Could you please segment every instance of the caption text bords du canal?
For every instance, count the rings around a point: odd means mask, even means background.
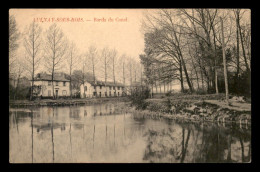
[[[96,22],[127,22],[128,20],[128,18],[126,17],[117,17],[111,18],[113,17],[106,17],[108,18],[103,17],[99,18],[95,17],[91,20],[91,19],[76,17],[38,17],[33,19],[34,22],[87,22],[91,21]]]

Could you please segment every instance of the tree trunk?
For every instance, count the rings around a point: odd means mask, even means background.
[[[17,80],[17,85],[15,90],[14,99],[16,99],[16,96],[18,91],[20,79],[20,75],[19,73]]]
[[[199,89],[199,85],[198,74],[196,67],[193,60],[193,57],[191,56],[192,63],[193,69],[194,67],[196,77],[197,85],[197,89]]]
[[[165,89],[165,81],[164,84],[164,94],[166,90]]]
[[[217,69],[215,68],[215,88],[216,88],[216,94],[219,94],[219,90],[218,90],[218,76],[217,76]],[[215,66],[216,67],[216,66]]]
[[[53,95],[53,99],[55,99],[54,90],[54,68],[53,66],[52,75],[52,89]]]
[[[193,92],[193,88],[190,81],[186,67],[184,60],[182,56],[183,55],[180,55],[182,63],[181,63],[183,67],[183,68],[186,78],[189,88],[190,92],[192,93]]]
[[[237,22],[236,34],[237,44],[236,60],[237,65],[236,78],[236,85],[235,83],[236,87],[236,92],[238,92],[239,84],[239,71],[240,73],[239,69],[240,71],[239,56],[239,25],[238,27],[239,23],[239,20],[238,15],[236,20]]]
[[[95,69],[94,58],[92,54],[92,60],[93,74],[93,80],[95,84],[96,82],[95,73]]]
[[[151,98],[153,98],[153,84],[151,84]]]
[[[33,93],[34,79],[34,57],[33,60],[33,65],[32,78],[32,83],[31,92],[30,99],[31,101],[33,97]]]
[[[181,89],[182,94],[184,92],[184,88],[183,77],[182,72],[182,68],[181,64],[179,69],[180,75],[180,77]]]
[[[250,69],[247,61],[246,56],[244,45],[243,40],[241,29],[241,27],[238,19],[238,24],[240,36],[241,43],[243,54],[244,59],[247,71],[248,72],[250,72]]]
[[[157,84],[155,80],[155,83],[156,93],[158,93],[157,90]]]
[[[70,97],[72,100],[72,90],[71,77],[71,67],[70,69]]]
[[[225,52],[225,48],[224,35],[223,26],[223,22],[222,18],[220,18],[221,20],[222,36],[222,44],[223,58],[224,72],[225,86],[226,98],[226,102],[228,106],[229,104],[229,94],[228,85],[227,72],[226,59]]]
[[[218,82],[217,67],[217,53],[216,42],[216,38],[215,31],[213,28],[214,36],[214,66],[215,80],[215,84],[216,94],[219,94],[218,86]]]

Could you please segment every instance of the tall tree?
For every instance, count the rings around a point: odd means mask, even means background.
[[[102,59],[102,68],[101,68],[103,71],[105,83],[106,94],[107,96],[107,87],[108,71],[110,66],[108,65],[110,65],[111,57],[110,50],[106,47],[104,48],[103,48],[101,53]]]
[[[31,77],[32,82],[31,83],[31,87],[30,100],[32,100],[33,96],[34,84],[34,80],[35,72],[37,69],[39,65],[41,58],[41,56],[39,56],[41,48],[40,46],[42,41],[41,38],[41,34],[42,30],[40,26],[37,23],[33,22],[32,22],[29,27],[25,29],[24,38],[24,45],[26,54],[27,54],[25,59],[27,63],[26,70],[27,68],[29,72]]]
[[[45,67],[50,71],[51,75],[52,90],[53,94],[53,99],[55,99],[54,86],[54,82],[53,84],[55,72],[60,69],[62,62],[63,64],[63,59],[64,59],[67,47],[67,42],[65,37],[61,29],[57,25],[56,23],[50,26],[46,32],[45,46],[44,49]]]
[[[114,48],[112,51],[111,49],[111,55],[112,69],[113,81],[115,85],[116,83],[116,78],[115,71],[117,67],[116,64],[117,66],[117,52]]]
[[[10,15],[9,18],[9,67],[11,68],[15,60],[16,50],[17,50],[19,46],[18,42],[20,37],[20,34],[18,30],[15,18],[13,15]]]
[[[227,72],[226,59],[225,46],[224,33],[223,20],[224,19],[220,18],[221,22],[222,36],[221,34],[222,38],[222,42],[223,58],[224,73],[225,85],[226,98],[226,102],[229,106],[229,96],[228,85]]]
[[[75,43],[71,42],[69,46],[68,47],[68,52],[66,58],[67,63],[68,65],[69,71],[70,87],[70,96],[72,99],[72,73],[79,61],[79,56],[78,51],[76,47]]]

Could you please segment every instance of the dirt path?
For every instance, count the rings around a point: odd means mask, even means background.
[[[249,103],[244,103],[232,101],[230,101],[231,105],[228,106],[226,103],[227,102],[216,100],[205,100],[205,102],[217,105],[220,107],[225,108],[232,110],[239,111],[251,111],[251,104]]]

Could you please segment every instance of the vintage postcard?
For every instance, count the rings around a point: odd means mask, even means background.
[[[194,9],[9,9],[9,163],[15,163],[251,163],[251,9],[201,9]]]

